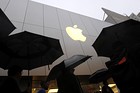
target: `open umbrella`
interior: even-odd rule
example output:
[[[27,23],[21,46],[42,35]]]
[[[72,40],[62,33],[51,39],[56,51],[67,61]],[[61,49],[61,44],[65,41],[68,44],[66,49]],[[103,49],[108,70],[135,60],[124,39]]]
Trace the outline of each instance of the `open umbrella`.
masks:
[[[0,67],[4,69],[7,69],[13,65],[18,65],[22,67],[23,69],[28,70],[34,69],[34,68],[42,66],[51,64],[57,59],[61,56],[63,55],[63,51],[62,51],[60,43],[58,39],[56,39],[40,35],[26,31],[11,35],[7,38],[4,40],[0,42],[1,43],[0,50],[0,59],[1,57]]]
[[[118,45],[117,45],[117,41],[118,42],[121,42],[123,45],[122,49],[124,47],[126,47],[128,49],[134,45],[134,44],[139,43],[140,43],[140,22],[136,21],[132,19],[125,21],[111,26],[104,28],[103,29],[100,34],[95,41],[92,46],[94,47],[99,57],[100,56],[111,57],[114,51],[113,47],[117,46],[121,45],[122,44],[118,43]]]
[[[63,70],[67,70],[72,69],[86,61],[88,59],[92,57],[93,56],[79,55],[73,55],[73,56],[63,61],[52,68],[48,76],[46,81],[48,82],[48,81],[56,79],[58,76],[59,78],[59,76],[62,72]]]
[[[1,8],[0,10],[0,38],[2,38],[6,37],[15,29],[17,28],[11,23],[11,22],[2,10]]]

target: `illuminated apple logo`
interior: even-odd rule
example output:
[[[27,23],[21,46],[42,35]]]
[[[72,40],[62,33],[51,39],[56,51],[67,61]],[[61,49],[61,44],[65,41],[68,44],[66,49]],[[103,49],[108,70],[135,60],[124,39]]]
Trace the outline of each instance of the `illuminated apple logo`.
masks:
[[[79,40],[84,42],[85,40],[86,42],[86,37],[82,34],[82,30],[78,28],[77,29],[77,25],[72,26],[74,27],[66,27],[66,31],[69,36],[74,40]]]

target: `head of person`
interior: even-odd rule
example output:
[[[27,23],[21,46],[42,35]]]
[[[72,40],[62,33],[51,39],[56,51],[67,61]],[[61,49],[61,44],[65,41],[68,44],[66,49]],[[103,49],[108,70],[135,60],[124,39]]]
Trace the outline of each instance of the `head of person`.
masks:
[[[69,70],[71,71],[69,72],[74,73],[75,69],[73,68]]]
[[[68,68],[67,70],[67,68],[62,71],[66,73],[68,72],[73,74],[75,70],[74,68]]]
[[[23,69],[19,66],[13,65],[15,66],[10,67],[8,70],[8,76],[20,77],[22,74]]]

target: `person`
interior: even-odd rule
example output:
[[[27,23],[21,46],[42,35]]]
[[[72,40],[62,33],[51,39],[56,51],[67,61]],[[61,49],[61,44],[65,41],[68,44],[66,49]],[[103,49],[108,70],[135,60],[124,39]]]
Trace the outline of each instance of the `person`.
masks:
[[[102,88],[102,93],[114,93],[112,89],[108,86],[108,82],[105,80],[104,79],[103,84],[104,84]]]
[[[22,75],[22,71],[23,69],[21,67],[17,66],[13,66],[9,68],[8,71],[8,77],[7,78],[3,83],[0,90],[1,90],[2,93],[28,93],[28,90],[22,92],[20,88],[20,83],[19,83],[21,75]]]
[[[48,88],[46,84],[48,84],[44,81],[41,81],[40,83],[41,89],[36,93],[46,93],[46,91]]]
[[[48,86],[50,81],[55,79],[57,82],[58,89],[58,93],[83,93],[83,91],[81,87],[80,82],[78,78],[74,73],[75,69],[73,68],[69,69],[71,68],[65,68],[65,65],[63,61],[62,63],[58,64],[54,67],[53,68],[50,72],[46,80],[46,84],[47,82]]]
[[[56,80],[57,80],[58,89],[58,93],[83,93],[83,91],[81,87],[79,79],[74,75],[74,70],[76,69],[64,69],[61,74]]]
[[[107,66],[108,68],[112,73],[112,77],[113,79],[120,91],[120,93],[136,93],[138,88],[140,87],[138,87],[136,82],[140,82],[140,63],[139,65],[140,57],[140,44],[135,44],[133,45],[126,50],[128,51],[125,51],[124,55],[119,58],[121,60],[111,60],[110,64],[112,62],[116,63],[118,64],[113,66],[109,65]],[[125,57],[127,59],[122,59]],[[116,58],[118,58],[117,56]]]

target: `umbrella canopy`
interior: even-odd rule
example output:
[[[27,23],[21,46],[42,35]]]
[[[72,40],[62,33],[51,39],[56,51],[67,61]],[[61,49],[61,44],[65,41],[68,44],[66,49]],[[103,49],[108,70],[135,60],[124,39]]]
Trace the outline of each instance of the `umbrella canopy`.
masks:
[[[73,55],[73,56],[65,60],[64,59],[65,68],[70,69],[74,68],[84,62],[88,59],[92,57],[92,56],[78,55]]]
[[[128,49],[134,45],[135,44],[140,42],[140,22],[136,21],[132,19],[116,24],[115,25],[104,28],[103,29],[100,34],[96,40],[93,44],[92,46],[94,47],[99,57],[100,56],[111,57],[114,51],[113,52],[114,48],[115,47],[116,47],[123,44],[123,47],[121,45],[122,49],[124,47],[126,47]],[[116,42],[122,42],[117,44]]]
[[[89,77],[89,82],[92,83],[99,83],[105,81],[111,77],[111,74],[108,69],[104,68],[102,69],[100,69],[98,70]]]
[[[59,64],[58,64],[52,68],[48,76],[47,81],[53,80],[57,78],[58,76],[59,78],[59,76],[64,70],[68,70],[72,69],[86,61],[88,59],[92,57],[93,56],[79,55],[73,55],[73,56],[65,60]]]
[[[16,29],[16,28],[11,22],[2,10],[0,7],[0,38],[3,38],[8,36],[12,31]]]
[[[1,58],[0,67],[4,69],[8,69],[10,67],[14,65],[18,65],[22,67],[23,69],[28,70],[34,69],[34,68],[42,66],[51,64],[57,59],[61,56],[63,55],[63,51],[62,51],[60,43],[58,39],[56,39],[40,35],[26,31],[11,35],[7,38],[4,40],[0,42],[1,43],[0,50],[0,56]]]

